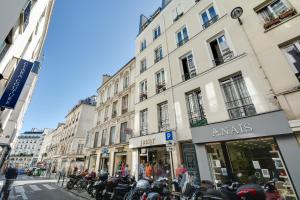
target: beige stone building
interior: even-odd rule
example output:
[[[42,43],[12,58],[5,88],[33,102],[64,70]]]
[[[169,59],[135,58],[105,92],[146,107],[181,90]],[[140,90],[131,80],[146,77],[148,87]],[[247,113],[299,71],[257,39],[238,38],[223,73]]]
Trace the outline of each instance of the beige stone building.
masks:
[[[98,95],[96,108],[97,112],[95,119],[95,123],[93,127],[90,131],[86,143],[87,153],[86,166],[89,170],[104,171],[108,171],[111,175],[120,170],[122,163],[127,164],[129,169],[132,169],[131,151],[128,147],[128,143],[134,124],[134,115],[135,81],[135,59],[133,58],[112,76],[107,75],[103,75],[102,85],[97,90]]]
[[[300,63],[300,17],[300,2],[289,0],[220,1],[206,0],[163,0],[162,6],[150,17],[141,16],[139,34],[136,39],[135,107],[135,122],[133,138],[129,139],[129,146],[132,151],[132,170],[137,176],[140,162],[149,161],[153,166],[162,168],[165,175],[171,177],[180,163],[184,163],[193,174],[202,179],[208,179],[217,182],[242,174],[241,180],[246,182],[250,176],[255,176],[264,182],[275,178],[277,187],[286,198],[295,199],[300,192],[299,162],[293,159],[299,155],[299,133],[300,107],[299,77]],[[165,131],[174,133],[175,149],[171,153],[166,151]]]
[[[94,118],[96,101],[95,95],[84,100],[79,101],[79,103],[72,108],[66,116],[64,123],[59,123],[57,128],[51,133],[52,136],[51,145],[49,148],[49,154],[46,158],[51,166],[52,170],[55,169],[55,171],[64,169],[67,174],[71,173],[76,165],[79,170],[83,170],[84,166],[85,156],[84,146],[87,135],[88,129],[92,126]]]

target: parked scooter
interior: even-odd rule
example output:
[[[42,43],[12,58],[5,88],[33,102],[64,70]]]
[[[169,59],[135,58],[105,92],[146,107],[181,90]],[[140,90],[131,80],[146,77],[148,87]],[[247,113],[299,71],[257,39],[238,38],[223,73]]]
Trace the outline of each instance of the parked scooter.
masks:
[[[142,199],[153,200],[159,199],[162,200],[167,200],[171,199],[170,192],[168,186],[168,178],[163,177],[159,177],[158,179],[151,184],[151,186],[150,190],[144,192]]]
[[[69,181],[68,181],[66,186],[68,190],[69,189],[70,190],[75,188],[79,188],[80,187],[81,189],[81,185],[83,178],[81,175],[70,175],[69,177]]]
[[[92,191],[91,196],[96,198],[96,200],[98,200],[102,199],[102,195],[103,191],[105,188],[105,187],[108,177],[109,174],[107,173],[101,173],[100,175],[99,173],[98,180],[93,184],[92,189]]]
[[[134,185],[133,185],[132,189],[127,193],[124,199],[127,200],[140,200],[144,193],[147,193],[151,188],[152,180],[148,178],[142,178]]]
[[[269,181],[269,182],[265,184],[264,188],[266,196],[266,200],[284,200],[284,199],[280,194],[275,185],[275,181]]]

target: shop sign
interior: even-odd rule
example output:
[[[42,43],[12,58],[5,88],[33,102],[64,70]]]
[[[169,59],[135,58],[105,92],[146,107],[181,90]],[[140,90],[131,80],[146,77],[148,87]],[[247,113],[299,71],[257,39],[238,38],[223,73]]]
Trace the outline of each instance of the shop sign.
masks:
[[[139,137],[131,138],[129,141],[129,148],[141,148],[150,146],[165,145],[166,143],[165,133],[163,132],[164,133],[151,134]]]
[[[262,137],[266,137],[285,134],[289,134],[293,133],[291,129],[283,111],[274,111],[272,112],[266,113],[234,120],[225,121],[192,128],[192,135],[193,143],[203,143],[234,140],[252,138]]]
[[[250,123],[246,122],[246,123],[235,124],[229,127],[213,128],[212,129],[212,136],[214,137],[218,137],[228,135],[234,135],[243,134],[252,133],[253,131],[253,129]]]
[[[107,155],[105,154],[109,154],[109,149],[107,147],[103,147],[101,150],[101,153]]]

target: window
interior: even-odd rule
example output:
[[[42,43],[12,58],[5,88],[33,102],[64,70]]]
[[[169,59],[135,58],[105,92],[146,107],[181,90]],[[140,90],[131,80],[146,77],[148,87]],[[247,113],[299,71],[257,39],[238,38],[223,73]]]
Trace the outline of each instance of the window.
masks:
[[[178,4],[174,10],[172,11],[173,15],[173,22],[175,22],[183,16],[183,12],[181,6],[181,4]]]
[[[292,68],[292,69],[296,76],[299,81],[300,81],[300,40],[297,41],[283,48],[283,50]]]
[[[124,143],[128,142],[126,131],[127,127],[127,122],[123,122],[125,123],[121,123],[120,134],[120,143]]]
[[[168,110],[168,106],[167,102],[165,102],[158,105],[158,119],[159,131],[161,132],[169,130],[169,121]]]
[[[22,32],[24,32],[27,27],[29,23],[30,14],[31,10],[31,5],[32,5],[31,1],[29,1],[26,6],[23,10],[22,15],[21,13],[22,27]]]
[[[140,134],[142,135],[146,135],[148,134],[148,130],[147,117],[148,110],[146,109],[141,111],[140,112]]]
[[[143,80],[145,81],[140,82],[140,101],[142,101],[146,99],[147,99],[147,80]]]
[[[203,25],[202,25],[204,30],[205,29],[207,28],[218,20],[218,15],[217,15],[215,10],[213,6],[211,6],[211,7],[204,11],[201,15],[201,17]]]
[[[123,81],[123,89],[127,89],[129,85],[129,75],[127,72],[124,76]]]
[[[217,66],[226,62],[232,59],[234,55],[232,50],[230,48],[225,37],[225,35],[222,35],[214,39],[209,43],[211,50],[211,51],[213,58],[213,63],[216,67]]]
[[[114,88],[114,95],[117,95],[118,93],[119,83],[118,79],[115,83]]]
[[[188,110],[190,125],[191,127],[195,127],[200,126],[207,124],[207,119],[206,119],[204,111],[203,106],[202,98],[200,89],[197,89],[190,92],[186,93],[186,97]]]
[[[78,144],[77,153],[78,155],[82,155],[83,154],[83,150],[84,144]]]
[[[142,52],[145,48],[146,50],[146,40],[143,40],[141,43],[140,51]]]
[[[99,132],[96,132],[95,135],[93,147],[96,148],[97,148],[98,144]]]
[[[176,33],[177,42],[177,46],[179,47],[186,43],[189,39],[188,32],[187,33],[187,28],[184,26],[181,30]]]
[[[160,61],[163,57],[163,55],[162,46],[160,46],[154,50],[154,63],[156,63]]]
[[[101,145],[101,146],[105,146],[106,144],[107,133],[107,129],[104,129],[102,132]]]
[[[182,67],[183,71],[183,80],[185,81],[190,79],[196,76],[196,71],[194,63],[193,55],[192,53],[188,53],[187,55],[181,58]]]
[[[164,70],[161,70],[155,74],[156,84],[156,92],[157,94],[162,92],[166,90],[165,77]]]
[[[117,103],[118,103],[116,100],[114,103],[113,101],[112,110],[112,118],[115,118],[117,115]]]
[[[153,40],[156,40],[161,34],[160,26],[158,26],[155,30],[154,28],[153,35]]]
[[[122,114],[126,113],[127,111],[128,113],[128,95],[126,95],[122,97]]]
[[[223,94],[226,102],[226,106],[230,117],[231,119],[235,119],[249,116],[257,114],[256,113],[256,111],[249,94],[245,83],[243,78],[241,74],[238,74],[222,80],[220,82],[222,89]]]
[[[111,93],[111,87],[110,85],[107,89],[107,100],[109,100],[111,96],[110,97]]]
[[[142,72],[146,71],[147,68],[146,63],[146,59],[142,59],[144,60],[141,60],[140,65],[140,73],[144,73]]]
[[[291,7],[289,3],[285,0],[278,0],[274,1],[269,1],[271,2],[262,8],[257,10],[257,12],[260,17],[265,24],[264,23],[264,28],[267,29],[279,23],[287,18],[291,18],[290,17],[295,15],[296,14],[296,10]]]
[[[115,143],[115,131],[116,127],[114,126],[112,126],[110,130],[110,134],[109,145],[111,145]]]
[[[108,114],[109,106],[106,106],[105,109],[104,117],[104,121],[107,121],[108,119]]]

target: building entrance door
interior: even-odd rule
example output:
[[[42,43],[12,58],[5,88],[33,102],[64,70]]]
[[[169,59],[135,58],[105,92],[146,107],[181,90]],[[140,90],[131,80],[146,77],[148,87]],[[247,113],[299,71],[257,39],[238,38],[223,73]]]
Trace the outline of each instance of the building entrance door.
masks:
[[[200,179],[199,173],[197,160],[196,153],[195,149],[194,144],[190,143],[184,143],[183,145],[182,143],[183,155],[183,161],[185,166],[188,170],[190,174],[195,176],[196,179]]]

